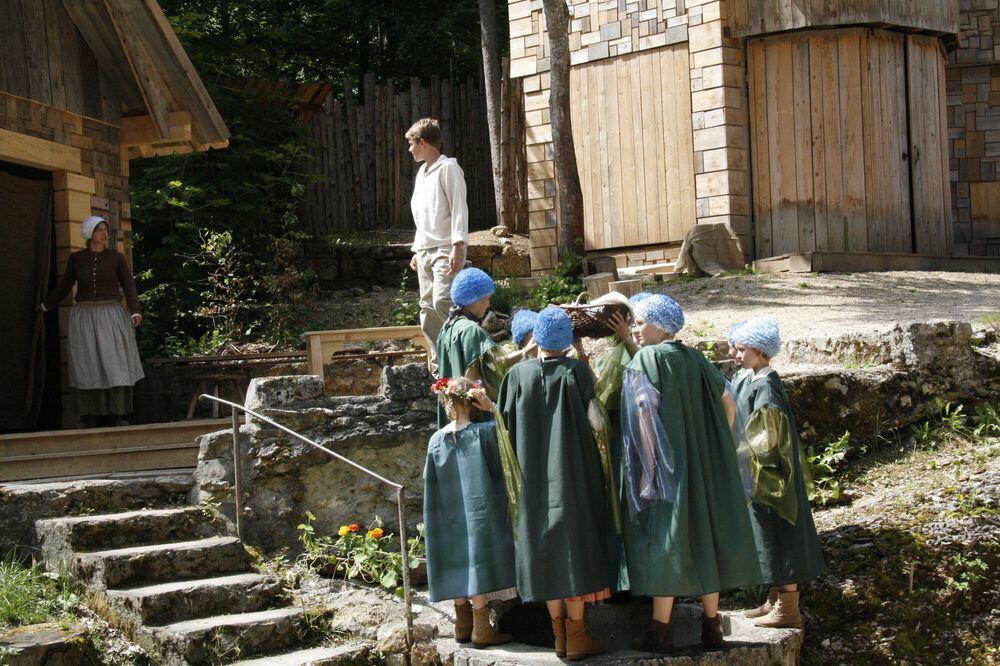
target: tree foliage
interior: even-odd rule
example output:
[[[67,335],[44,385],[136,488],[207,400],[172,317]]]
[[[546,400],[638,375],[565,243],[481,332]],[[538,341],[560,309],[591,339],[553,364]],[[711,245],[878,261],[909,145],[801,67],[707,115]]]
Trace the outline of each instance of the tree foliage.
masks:
[[[303,236],[298,216],[308,179],[307,132],[288,100],[232,92],[226,83],[240,79],[338,82],[342,77],[357,81],[367,72],[407,86],[409,78],[482,76],[478,0],[426,0],[422,2],[336,0],[161,0],[160,4],[182,42],[232,134],[229,149],[132,161],[131,184],[134,254],[146,321],[138,336],[144,354],[182,354],[206,350],[226,342],[243,342],[262,336],[288,342],[295,340],[294,311],[307,303],[312,293],[311,276],[302,259]],[[506,27],[506,2],[499,4],[500,25]]]

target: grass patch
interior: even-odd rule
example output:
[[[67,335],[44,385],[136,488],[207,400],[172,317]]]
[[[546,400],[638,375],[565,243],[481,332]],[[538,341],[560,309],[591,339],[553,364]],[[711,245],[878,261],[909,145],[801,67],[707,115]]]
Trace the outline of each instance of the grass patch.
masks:
[[[975,318],[974,323],[989,326],[994,328],[1000,330],[1000,312],[990,312]]]
[[[7,629],[18,626],[56,621],[68,623],[75,620],[75,611],[79,598],[74,585],[67,575],[46,572],[34,562],[26,565],[9,555],[0,564],[0,629]]]

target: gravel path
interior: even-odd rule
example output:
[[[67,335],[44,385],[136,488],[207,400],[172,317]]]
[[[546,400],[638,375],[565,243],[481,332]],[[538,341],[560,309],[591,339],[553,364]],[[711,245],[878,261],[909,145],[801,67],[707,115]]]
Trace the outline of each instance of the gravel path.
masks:
[[[675,298],[684,308],[689,335],[712,337],[720,335],[734,322],[754,316],[771,315],[778,320],[784,339],[823,337],[890,330],[898,323],[956,320],[972,322],[989,313],[1000,315],[1000,274],[928,272],[887,272],[840,274],[773,274],[728,276],[717,278],[699,278],[655,285],[649,290],[665,292]]]

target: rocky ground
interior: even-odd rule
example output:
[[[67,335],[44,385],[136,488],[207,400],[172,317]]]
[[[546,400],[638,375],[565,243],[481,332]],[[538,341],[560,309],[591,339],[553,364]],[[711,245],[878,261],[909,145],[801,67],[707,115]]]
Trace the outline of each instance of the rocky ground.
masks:
[[[964,427],[946,423],[934,429],[915,428],[889,436],[871,455],[860,457],[844,475],[850,502],[815,511],[829,572],[802,593],[808,617],[804,664],[963,663],[1000,663],[1000,455],[1000,424],[987,436],[977,436]]]

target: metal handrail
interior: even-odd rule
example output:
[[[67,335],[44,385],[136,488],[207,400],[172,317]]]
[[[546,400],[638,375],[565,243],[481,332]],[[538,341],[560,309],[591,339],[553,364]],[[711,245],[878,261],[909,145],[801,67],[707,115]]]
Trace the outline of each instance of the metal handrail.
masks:
[[[242,405],[207,394],[200,394],[199,400],[206,399],[229,406],[231,410],[233,443],[234,471],[234,491],[236,503],[236,523],[237,535],[242,539],[242,523],[241,518],[243,502],[242,483],[242,451],[240,447],[239,417],[237,410],[254,417],[298,439],[396,490],[399,525],[400,552],[406,620],[406,642],[408,651],[412,646],[413,630],[412,597],[411,595],[404,501],[405,494],[403,485],[392,481],[330,449],[325,447],[261,414]]]

